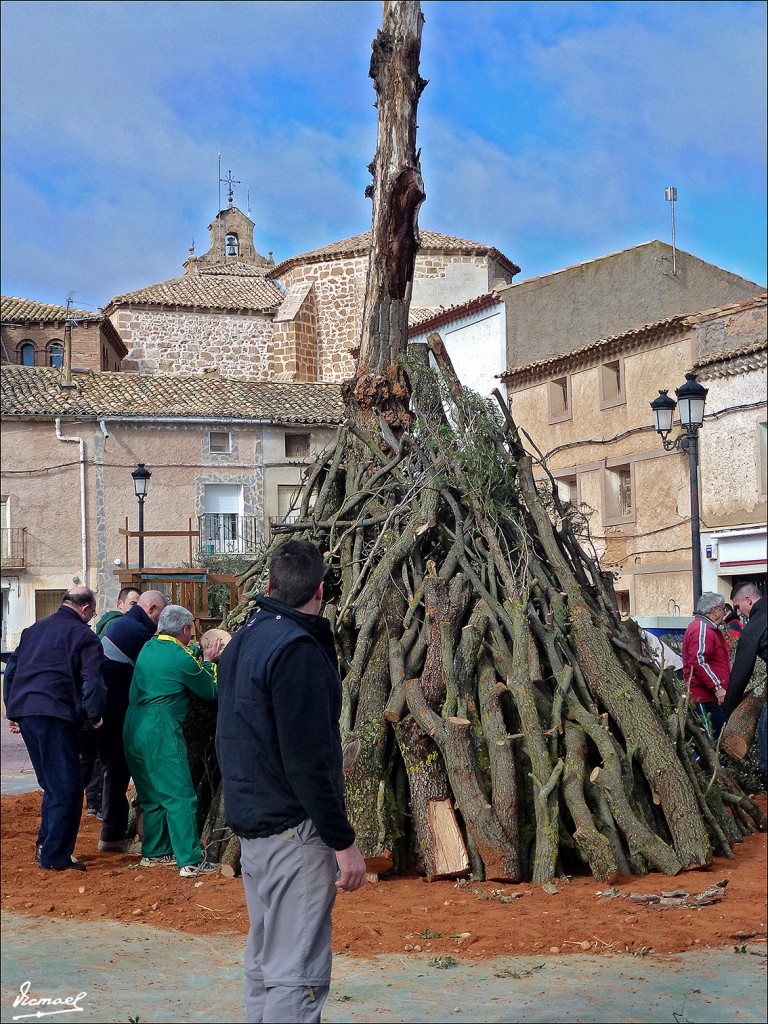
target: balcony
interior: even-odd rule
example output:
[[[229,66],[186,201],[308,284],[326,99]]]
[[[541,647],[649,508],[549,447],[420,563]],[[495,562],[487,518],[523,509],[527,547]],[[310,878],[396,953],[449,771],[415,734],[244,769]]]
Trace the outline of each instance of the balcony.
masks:
[[[260,517],[230,513],[209,514],[198,516],[199,549],[201,555],[213,555],[234,554],[245,555],[258,553],[262,542],[262,522]]]
[[[0,532],[1,558],[0,565],[3,571],[23,569],[26,567],[26,528],[3,528]]]
[[[275,535],[286,534],[290,534],[289,526],[299,520],[300,516],[300,511],[296,509],[283,516],[269,516],[269,523],[270,541]]]

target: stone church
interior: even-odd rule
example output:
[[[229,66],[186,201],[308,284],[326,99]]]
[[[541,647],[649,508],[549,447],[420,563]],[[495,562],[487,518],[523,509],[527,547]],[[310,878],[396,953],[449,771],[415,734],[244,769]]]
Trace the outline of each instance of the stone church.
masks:
[[[266,258],[255,249],[253,237],[255,224],[231,202],[209,225],[210,248],[198,257],[190,250],[183,275],[112,298],[105,309],[128,351],[122,370],[146,373],[196,373],[216,371],[225,377],[306,382],[339,382],[353,375],[354,361],[350,351],[359,343],[370,239],[370,231],[289,258],[275,265],[271,252]],[[472,299],[511,281],[520,269],[498,250],[490,246],[425,230],[421,232],[421,247],[416,259],[411,314],[416,321],[450,306]]]

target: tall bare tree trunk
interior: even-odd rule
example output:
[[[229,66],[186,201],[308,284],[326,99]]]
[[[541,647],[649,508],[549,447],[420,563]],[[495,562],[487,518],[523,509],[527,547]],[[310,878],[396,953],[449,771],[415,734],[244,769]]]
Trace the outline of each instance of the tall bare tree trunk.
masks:
[[[397,439],[412,419],[409,409],[410,388],[397,363],[407,346],[408,318],[416,253],[419,247],[418,211],[425,197],[418,153],[416,149],[417,109],[419,97],[427,83],[418,75],[423,17],[418,0],[383,0],[383,23],[374,41],[370,70],[377,96],[378,118],[377,152],[370,167],[375,181],[367,190],[373,201],[371,244],[356,378],[345,385],[345,397],[356,409],[358,422],[381,416]]]

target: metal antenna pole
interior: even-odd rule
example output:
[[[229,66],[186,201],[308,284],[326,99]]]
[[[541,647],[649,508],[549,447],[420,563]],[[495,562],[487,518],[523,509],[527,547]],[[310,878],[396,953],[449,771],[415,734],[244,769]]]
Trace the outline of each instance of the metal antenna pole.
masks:
[[[72,346],[72,327],[71,310],[73,298],[73,293],[70,293],[67,298],[67,313],[64,328],[64,345],[62,382],[66,385],[71,384]]]
[[[675,229],[675,203],[677,199],[677,189],[674,187],[665,187],[665,197],[666,201],[670,202],[671,208],[671,223],[672,245],[672,270],[673,276],[676,276],[676,252]]]
[[[219,147],[218,156],[218,194],[217,217],[217,226],[218,242],[219,256],[223,255],[221,235],[221,221],[220,217],[221,211],[221,153]]]

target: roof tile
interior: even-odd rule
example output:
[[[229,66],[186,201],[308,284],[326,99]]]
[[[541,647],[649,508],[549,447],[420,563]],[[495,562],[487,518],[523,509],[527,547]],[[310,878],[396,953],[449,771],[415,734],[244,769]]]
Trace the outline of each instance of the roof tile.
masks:
[[[1,296],[0,301],[0,317],[3,323],[21,324],[56,321],[62,321],[68,318],[101,320],[101,315],[90,311],[68,308],[64,306],[44,303],[29,299],[7,296]]]
[[[275,309],[282,303],[284,295],[278,285],[266,276],[265,272],[271,270],[271,266],[259,268],[238,263],[200,268],[197,273],[187,274],[113,297],[108,307],[127,304],[181,306],[211,309],[248,310],[252,312],[264,312]]]
[[[371,230],[367,231],[313,250],[298,254],[283,261],[272,270],[275,277],[296,265],[304,263],[321,262],[331,259],[367,255],[371,245]],[[434,251],[470,255],[490,255],[497,254],[501,261],[507,264],[514,273],[519,272],[519,268],[497,249],[488,245],[427,230],[420,230],[420,252]]]
[[[196,376],[175,374],[91,373],[73,375],[74,387],[62,388],[60,371],[52,368],[37,368],[6,365],[0,375],[0,407],[3,416],[40,418],[71,416],[95,419],[112,416],[123,418],[190,418],[259,420],[280,423],[333,424],[341,421],[344,411],[339,384],[242,381],[209,374]]]

